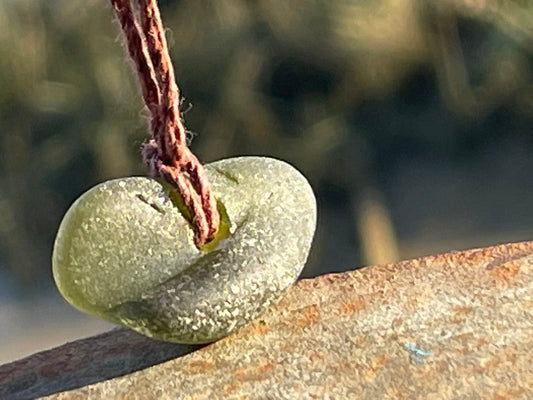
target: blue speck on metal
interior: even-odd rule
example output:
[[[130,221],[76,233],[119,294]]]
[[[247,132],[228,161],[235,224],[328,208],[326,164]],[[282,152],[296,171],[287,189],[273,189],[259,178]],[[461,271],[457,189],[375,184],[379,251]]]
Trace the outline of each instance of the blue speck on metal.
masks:
[[[415,363],[420,364],[424,363],[424,362],[426,358],[431,356],[433,352],[427,351],[411,343],[406,343],[404,347],[410,354],[410,360]]]

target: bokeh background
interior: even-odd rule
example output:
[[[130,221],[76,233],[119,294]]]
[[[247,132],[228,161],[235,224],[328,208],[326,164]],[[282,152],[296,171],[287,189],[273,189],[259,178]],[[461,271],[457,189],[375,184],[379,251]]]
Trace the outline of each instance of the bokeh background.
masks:
[[[193,151],[205,162],[238,155],[266,155],[289,161],[308,177],[317,195],[320,221],[305,277],[452,250],[533,238],[533,2],[526,0],[282,0],[260,1],[228,0],[160,0],[160,6],[182,95],[184,115]],[[86,189],[109,178],[147,174],[138,153],[147,136],[147,118],[131,63],[127,60],[118,26],[107,0],[0,0],[0,363],[111,327],[68,306],[56,292],[51,275],[50,257],[56,230],[68,206]]]

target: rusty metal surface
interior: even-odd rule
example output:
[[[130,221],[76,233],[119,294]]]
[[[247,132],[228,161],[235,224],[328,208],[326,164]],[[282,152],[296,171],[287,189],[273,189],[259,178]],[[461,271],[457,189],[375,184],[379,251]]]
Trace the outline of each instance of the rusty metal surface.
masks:
[[[99,370],[101,382],[47,397],[51,399],[152,398],[192,399],[343,398],[375,399],[380,398],[476,399],[533,398],[533,241],[420,258],[389,265],[366,267],[359,270],[300,281],[276,307],[237,334],[191,353],[131,374],[102,381],[113,376],[114,361],[124,356],[121,346],[112,336],[123,334],[120,330],[93,338],[92,349],[108,348],[96,357],[87,357],[86,352],[76,353],[76,341],[66,359],[61,348],[48,352],[47,374],[35,357],[0,367],[0,389],[24,375],[33,374],[43,388],[53,383],[54,392],[86,384],[65,379],[68,368]],[[16,399],[16,394],[0,390],[1,398]],[[64,363],[54,368],[55,356]]]
[[[29,399],[75,388],[136,371],[197,350],[201,346],[180,345],[153,340],[125,328],[117,328],[105,333],[68,343],[50,350],[37,353],[23,359],[0,366],[0,399],[5,400]]]

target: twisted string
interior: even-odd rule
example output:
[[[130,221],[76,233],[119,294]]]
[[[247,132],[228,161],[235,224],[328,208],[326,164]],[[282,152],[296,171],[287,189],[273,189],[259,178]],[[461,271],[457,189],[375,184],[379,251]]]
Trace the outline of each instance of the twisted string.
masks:
[[[142,153],[144,161],[149,167],[153,176],[160,176],[178,190],[192,218],[191,222],[195,231],[194,240],[198,248],[212,239],[217,231],[220,219],[215,199],[210,189],[209,183],[202,165],[188,147],[186,141],[186,130],[181,119],[179,107],[180,103],[179,94],[169,53],[162,21],[156,0],[138,0],[137,19],[130,0],[110,0],[125,36],[129,54],[135,65],[145,103],[151,114],[150,129],[152,138],[143,146]]]

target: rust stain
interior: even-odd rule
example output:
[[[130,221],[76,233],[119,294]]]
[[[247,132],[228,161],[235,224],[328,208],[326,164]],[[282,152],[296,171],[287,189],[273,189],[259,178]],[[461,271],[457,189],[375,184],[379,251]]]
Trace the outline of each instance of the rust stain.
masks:
[[[511,263],[507,263],[496,268],[491,269],[490,272],[491,277],[495,280],[496,284],[506,286],[508,286],[516,275],[517,275],[520,270],[520,266],[516,264]]]
[[[200,361],[192,361],[182,367],[182,371],[185,373],[190,374],[195,374],[204,373],[209,370],[214,368],[215,367],[215,363],[208,361],[198,360]]]
[[[424,308],[428,306],[433,301],[435,296],[433,291],[431,287],[427,286],[422,286],[422,287],[415,289],[414,293],[407,299],[406,304],[409,310],[416,311]]]
[[[261,336],[271,332],[271,328],[267,325],[265,321],[261,320],[256,323],[251,325],[248,330],[248,334],[251,335],[259,335]]]
[[[474,334],[472,333],[463,333],[465,334],[461,334],[454,337],[455,341],[460,345],[458,346],[454,346],[456,350],[460,352],[460,354],[469,354],[473,352],[472,345],[472,343],[474,339]]]
[[[352,301],[347,302],[343,303],[339,309],[340,312],[344,314],[353,314],[360,311],[365,309],[366,307],[366,303],[363,297],[359,296],[358,298]]]
[[[500,265],[509,262],[519,259],[533,252],[533,241],[527,242],[511,243],[484,248],[450,252],[433,256],[428,256],[420,259],[428,264],[439,263],[444,263],[455,266],[466,266],[470,267],[484,265],[487,270],[491,270]]]
[[[310,325],[315,324],[320,321],[321,317],[321,313],[319,307],[316,305],[312,305],[304,308],[300,310],[300,316],[295,320],[295,325],[299,327],[305,327]]]
[[[480,351],[480,349],[484,346],[485,346],[490,343],[489,342],[486,338],[479,338],[476,342],[475,347],[474,345],[474,350],[476,351]]]
[[[387,357],[383,355],[377,357],[372,360],[372,365],[373,369],[378,370],[383,368],[388,362],[389,361]]]
[[[320,361],[324,360],[324,355],[318,352],[314,351],[310,353],[308,359],[312,362]]]
[[[384,395],[384,399],[398,399],[407,398],[408,392],[406,388],[402,387],[395,387],[394,386],[387,388],[387,389]]]
[[[474,334],[470,332],[468,333],[466,333],[455,336],[455,340],[456,339],[463,344],[465,344],[469,342],[474,338]]]
[[[452,311],[457,314],[467,314],[471,312],[473,308],[474,307],[468,306],[464,306],[464,305],[462,306],[456,306],[452,308]]]
[[[398,329],[404,322],[402,318],[396,318],[392,321],[391,326],[394,329]]]
[[[349,362],[343,362],[343,363],[338,365],[337,370],[342,371],[350,370],[351,369],[355,369],[355,367],[358,367],[362,365],[360,364],[355,363],[353,364]]]
[[[273,369],[275,365],[273,361],[268,361],[256,367],[255,366],[248,368],[243,369],[239,369],[235,371],[234,376],[242,380],[257,380],[264,379],[264,374],[265,374]]]
[[[375,379],[377,374],[388,362],[389,361],[387,357],[383,355],[380,356],[376,357],[372,360],[372,361],[370,366],[366,372],[364,376],[364,379],[368,382],[372,381]]]
[[[249,369],[238,369],[234,372],[234,376],[237,377],[242,377],[248,374]]]
[[[263,374],[273,369],[275,364],[271,361],[265,363],[259,367],[258,368],[258,372],[262,374]]]
[[[491,399],[496,400],[503,400],[514,399],[518,398],[523,395],[527,393],[526,392],[524,388],[514,388],[516,389],[501,390],[503,389],[498,390],[491,398]]]
[[[221,394],[225,397],[230,395],[241,388],[243,385],[243,383],[241,382],[237,382],[235,383],[234,383],[224,386],[221,391]]]
[[[472,313],[473,307],[469,306],[454,306],[456,307],[452,307],[451,312],[453,312],[449,315],[448,319],[451,323],[455,323],[457,324],[464,323],[468,318],[468,314]]]
[[[368,341],[368,337],[365,335],[360,335],[360,336],[353,338],[353,341],[356,347],[362,347],[366,345]]]
[[[492,247],[485,249],[491,253],[491,256],[487,257],[489,261],[485,267],[487,270],[491,270],[501,265],[515,261],[522,258],[527,255],[533,253],[533,242],[526,242],[524,243],[518,243]]]
[[[500,359],[495,357],[492,357],[481,361],[479,365],[475,370],[477,373],[482,374],[486,373],[487,371],[491,371],[496,370],[497,367],[501,364],[501,360]]]

